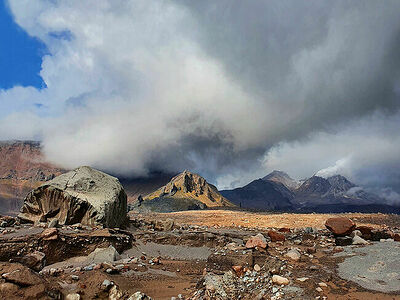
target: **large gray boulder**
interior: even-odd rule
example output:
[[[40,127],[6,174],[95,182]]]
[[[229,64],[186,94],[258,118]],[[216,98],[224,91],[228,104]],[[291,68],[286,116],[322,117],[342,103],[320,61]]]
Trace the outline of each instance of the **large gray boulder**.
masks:
[[[126,222],[127,214],[127,197],[123,188],[118,179],[107,174],[86,166],[84,166],[59,176],[31,191],[26,197],[19,216],[24,221],[30,222],[41,221],[47,221],[47,219],[58,219],[59,223],[67,225],[72,224],[79,223],[92,226],[102,224],[107,227],[119,227]]]

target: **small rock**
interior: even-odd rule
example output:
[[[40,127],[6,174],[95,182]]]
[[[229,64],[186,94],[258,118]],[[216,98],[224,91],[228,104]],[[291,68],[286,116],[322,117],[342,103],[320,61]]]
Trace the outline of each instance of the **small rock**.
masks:
[[[33,252],[28,254],[24,256],[20,259],[18,261],[24,265],[32,269],[37,272],[43,269],[46,263],[46,257],[44,253],[39,251],[35,251]]]
[[[152,300],[152,298],[144,294],[139,291],[138,291],[132,295],[127,299],[129,300]],[[179,300],[180,299],[182,298],[180,298],[179,297],[179,295],[178,295]]]
[[[232,266],[232,268],[237,276],[240,277],[242,277],[244,274],[244,270],[242,266]]]
[[[123,294],[122,293],[118,288],[116,285],[113,285],[109,292],[109,300],[119,300],[121,299]]]
[[[298,278],[295,280],[302,282],[304,282],[310,278],[304,277],[300,277],[302,278]]]
[[[68,300],[80,300],[81,298],[81,296],[79,294],[75,293],[73,294],[68,294],[65,299]]]
[[[102,284],[102,288],[105,290],[109,290],[113,284],[112,282],[107,279],[105,279]]]
[[[353,238],[352,243],[354,245],[364,245],[369,244],[368,242],[359,236],[357,235],[356,234]]]
[[[327,287],[327,284],[323,282],[321,282],[317,284],[321,287]]]
[[[58,232],[57,228],[47,228],[42,232],[41,236],[43,240],[57,240],[58,238]]]
[[[255,264],[254,267],[254,271],[259,272],[261,269],[261,267],[257,264]]]
[[[320,292],[324,292],[323,291],[321,287],[318,287],[317,286],[316,291]]]
[[[279,285],[287,285],[289,284],[289,280],[287,278],[277,275],[273,275],[272,278],[272,282]]]
[[[298,261],[300,259],[301,255],[296,249],[292,249],[286,253],[285,256],[286,257],[287,257],[295,261]]]
[[[55,218],[51,220],[48,225],[48,228],[56,228],[58,226],[59,220],[56,218]]]
[[[71,278],[76,281],[80,280],[79,279],[79,276],[75,275],[71,275]]]
[[[353,239],[356,235],[357,236],[361,237],[362,235],[361,231],[357,230],[354,230],[350,235]]]
[[[268,232],[268,236],[269,236],[272,242],[283,241],[281,242],[285,241],[285,236],[283,234],[276,232],[272,230],[269,230]]]
[[[266,240],[264,236],[260,233],[255,236],[251,236],[249,240],[246,243],[246,248],[250,249],[253,248],[257,247],[265,249],[267,246]]]

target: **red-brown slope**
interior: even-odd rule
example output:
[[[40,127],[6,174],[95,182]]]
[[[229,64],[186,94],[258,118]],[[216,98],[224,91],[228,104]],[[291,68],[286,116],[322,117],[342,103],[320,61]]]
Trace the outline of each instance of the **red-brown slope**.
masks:
[[[12,214],[18,211],[23,199],[30,190],[38,186],[44,181],[51,179],[65,171],[45,161],[41,152],[40,142],[30,141],[7,141],[5,142],[0,142],[0,213],[5,214]]]

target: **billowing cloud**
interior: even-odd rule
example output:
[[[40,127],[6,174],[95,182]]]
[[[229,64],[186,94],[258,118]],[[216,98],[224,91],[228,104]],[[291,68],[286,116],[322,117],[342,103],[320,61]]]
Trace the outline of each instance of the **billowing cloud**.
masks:
[[[187,168],[199,172],[222,187],[240,185],[276,166],[299,175],[309,175],[352,157],[341,168],[362,182],[371,180],[371,174],[382,171],[396,159],[394,142],[379,133],[380,121],[390,117],[392,127],[399,126],[400,62],[400,3],[396,1],[331,2],[311,1],[260,1],[235,3],[231,1],[144,1],[94,0],[90,1],[10,0],[9,4],[15,20],[23,29],[46,44],[49,54],[43,57],[41,75],[47,87],[40,90],[18,87],[0,92],[0,138],[41,138],[47,158],[68,168],[86,164],[120,175],[142,175],[152,169],[178,171]],[[376,155],[385,153],[385,157],[373,164],[357,159],[363,152],[355,147],[349,150],[346,145],[337,144],[338,152],[329,141],[348,142],[352,138],[361,143],[367,129],[378,131],[373,138],[388,144],[374,146]],[[324,149],[315,154],[319,161],[310,163],[293,148],[303,150],[308,147]],[[392,186],[400,183],[399,177],[386,183]],[[9,124],[18,117],[21,121]],[[366,157],[374,156],[373,151]]]

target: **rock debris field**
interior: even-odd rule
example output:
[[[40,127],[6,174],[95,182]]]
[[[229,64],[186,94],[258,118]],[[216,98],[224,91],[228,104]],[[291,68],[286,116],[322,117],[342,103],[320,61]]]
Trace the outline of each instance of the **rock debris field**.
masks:
[[[285,214],[267,214],[220,210],[208,210],[177,213],[153,214],[130,213],[126,229],[109,229],[102,226],[64,225],[49,222],[37,222],[33,224],[20,224],[18,217],[4,217],[0,218],[0,299],[227,299],[400,299],[400,224],[398,216],[377,214],[309,215]]]

